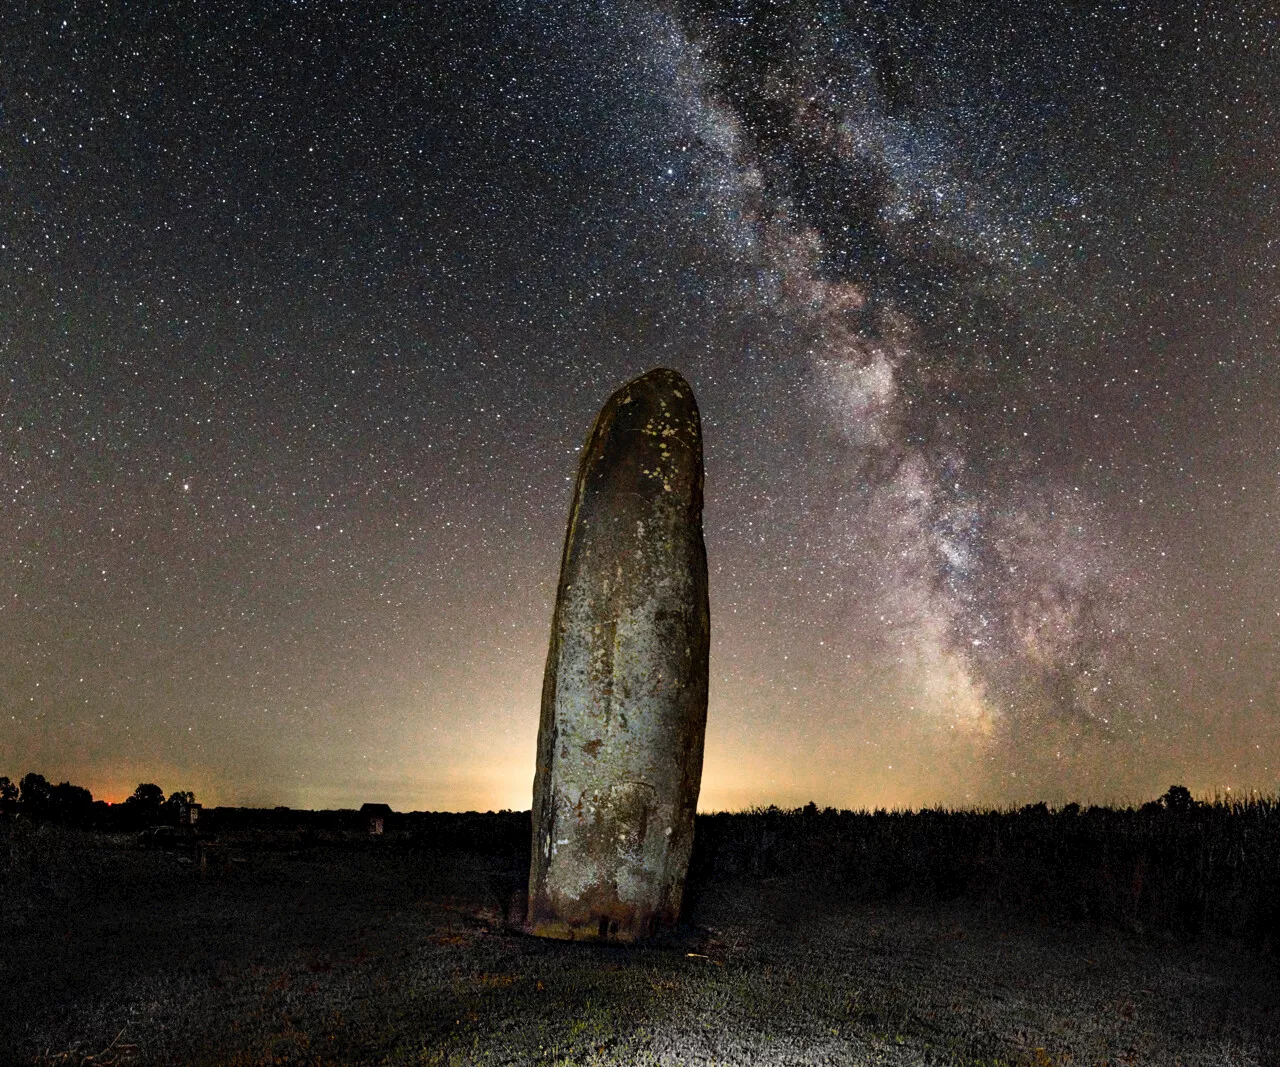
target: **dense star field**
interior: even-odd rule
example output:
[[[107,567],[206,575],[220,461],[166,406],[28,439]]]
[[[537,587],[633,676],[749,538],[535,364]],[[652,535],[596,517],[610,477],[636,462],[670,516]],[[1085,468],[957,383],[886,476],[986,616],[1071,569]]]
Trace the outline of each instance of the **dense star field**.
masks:
[[[224,803],[332,807],[379,799],[402,809],[527,808],[552,600],[578,449],[601,402],[625,379],[661,364],[692,382],[703,414],[712,620],[711,689],[702,808],[808,801],[837,807],[1146,799],[1181,781],[1194,791],[1275,789],[1280,778],[1280,375],[1276,321],[1280,254],[1280,27],[1269,4],[810,2],[634,3],[88,5],[7,3],[0,59],[0,774],[36,771],[120,800],[141,779]]]

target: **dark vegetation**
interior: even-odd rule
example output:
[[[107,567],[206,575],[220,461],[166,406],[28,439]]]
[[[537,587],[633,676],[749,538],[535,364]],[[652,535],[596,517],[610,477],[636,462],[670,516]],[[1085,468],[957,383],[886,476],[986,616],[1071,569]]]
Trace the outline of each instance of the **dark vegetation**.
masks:
[[[1259,1066],[1280,1061],[1276,919],[1279,814],[1274,799],[1200,804],[1178,788],[1140,808],[897,813],[767,809],[699,817],[683,930],[655,945],[626,948],[548,942],[518,934],[528,867],[529,813],[384,813],[384,834],[373,834],[368,812],[212,808],[188,826],[157,788],[139,789],[127,804],[72,809],[24,778],[29,788],[3,791],[0,840],[0,1063],[369,1063],[602,1065],[924,1063],[961,1067],[1095,1063]]]
[[[1183,937],[1214,935],[1245,939],[1273,954],[1280,948],[1280,801],[1264,797],[1198,803],[1184,787],[1174,786],[1161,798],[1136,808],[1066,806],[1055,812],[1042,803],[1006,811],[849,812],[809,807],[789,812],[770,807],[745,813],[701,815],[689,882],[694,898],[704,884],[729,877],[796,875],[820,895],[879,901],[901,900],[922,903],[963,900],[981,902],[1046,919],[1083,919]]]
[[[1160,798],[1135,808],[1030,805],[1016,810],[847,811],[808,805],[801,809],[757,808],[745,812],[699,814],[685,907],[685,918],[695,917],[699,896],[710,883],[744,877],[797,879],[808,893],[877,902],[980,902],[1043,919],[1082,919],[1182,937],[1213,935],[1244,939],[1272,954],[1280,950],[1280,800],[1269,797],[1196,801],[1185,787],[1174,785]],[[494,859],[504,915],[513,915],[527,875],[530,827],[528,812],[391,813],[385,823],[385,847],[409,851],[465,852]],[[26,774],[18,787],[0,777],[0,813],[112,833],[183,825],[196,798],[188,791],[165,795],[153,784],[142,783],[122,805],[95,803],[87,790],[66,782],[52,786],[39,774]],[[368,821],[356,810],[315,811],[218,807],[209,810],[184,834],[152,839],[178,847],[215,843],[218,834],[256,832],[258,847],[304,848],[364,834]]]
[[[89,789],[66,782],[52,784],[42,775],[29,771],[16,785],[6,776],[0,776],[0,815],[20,815],[34,820],[82,830],[123,832],[161,825],[176,826],[190,823],[192,809],[199,810],[194,794],[188,791],[175,791],[166,798],[160,787],[152,783],[140,783],[130,797],[120,804],[112,805],[100,800],[95,801]]]

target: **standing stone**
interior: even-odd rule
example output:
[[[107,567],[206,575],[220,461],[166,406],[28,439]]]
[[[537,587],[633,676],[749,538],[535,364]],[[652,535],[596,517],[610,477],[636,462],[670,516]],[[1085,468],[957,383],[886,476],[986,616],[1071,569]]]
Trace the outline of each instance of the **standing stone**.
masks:
[[[709,611],[705,546],[702,533],[703,463],[699,413],[690,387],[679,373],[659,367],[614,392],[594,422],[581,459],[565,543],[543,690],[534,788],[528,930],[535,935],[560,938],[634,941],[676,924],[691,850],[702,765],[708,689]]]

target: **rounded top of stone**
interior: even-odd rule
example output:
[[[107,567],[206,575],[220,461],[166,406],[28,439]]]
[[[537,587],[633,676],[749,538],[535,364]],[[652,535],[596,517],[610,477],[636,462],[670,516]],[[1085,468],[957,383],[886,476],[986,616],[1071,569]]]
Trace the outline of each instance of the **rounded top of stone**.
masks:
[[[682,374],[674,369],[660,366],[650,370],[626,383],[631,386],[652,381],[654,385],[663,384],[692,392],[692,388]]]
[[[678,371],[665,367],[657,367],[629,381],[617,389],[605,405],[606,410],[629,404],[634,400],[657,402],[664,406],[672,400],[676,409],[697,412],[697,405],[691,385]]]
[[[604,492],[611,500],[620,492],[630,493],[636,505],[652,506],[655,492],[664,505],[684,500],[700,515],[702,476],[702,446],[700,416],[692,388],[678,371],[659,366],[637,377],[614,391],[598,414],[585,443],[580,462],[578,496],[584,515],[591,510],[597,492]]]

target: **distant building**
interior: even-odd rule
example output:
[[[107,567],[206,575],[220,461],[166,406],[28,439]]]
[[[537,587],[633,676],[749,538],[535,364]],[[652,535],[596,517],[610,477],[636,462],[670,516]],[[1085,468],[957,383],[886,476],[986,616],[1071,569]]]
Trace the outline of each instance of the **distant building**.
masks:
[[[179,827],[192,827],[198,823],[202,812],[202,805],[193,800],[189,801],[180,795],[176,794],[164,805],[172,811],[172,817]]]
[[[368,833],[375,836],[384,834],[386,819],[393,813],[389,805],[376,803],[364,803],[360,810],[360,814],[366,821]]]

